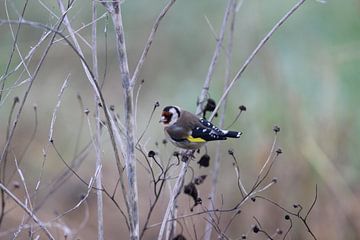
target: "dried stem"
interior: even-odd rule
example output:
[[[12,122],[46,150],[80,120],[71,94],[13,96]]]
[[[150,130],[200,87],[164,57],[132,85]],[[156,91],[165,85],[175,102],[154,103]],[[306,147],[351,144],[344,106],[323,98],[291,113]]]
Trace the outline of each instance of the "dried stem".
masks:
[[[13,43],[12,49],[10,55],[9,60],[6,66],[4,75],[5,77],[8,73],[14,54],[16,48],[18,52],[20,57],[21,57],[22,63],[24,63],[24,67],[27,69],[26,65],[19,50],[17,45],[19,32],[20,32],[21,24],[22,23],[19,23],[15,36],[13,36],[14,40]],[[0,103],[2,99],[2,94],[4,89],[5,83],[6,78],[3,78],[1,83],[0,92]],[[22,11],[21,18],[22,19],[25,13],[26,8],[28,3],[28,0],[26,0]],[[8,19],[9,19],[6,3],[7,1],[5,0],[5,8]],[[13,35],[13,31],[11,25],[11,24],[9,25],[12,35]]]
[[[96,168],[99,169],[99,173],[96,177],[96,183],[97,191],[96,189],[97,201],[97,226],[98,240],[104,240],[104,212],[103,214],[104,209],[102,192],[101,187],[102,189],[102,173],[101,168],[102,170],[101,145],[101,130],[100,109],[99,105],[101,100],[95,94],[95,118],[96,128],[95,139],[94,146],[95,144],[96,162]],[[99,81],[98,65],[97,50],[97,19],[96,6],[97,4],[94,0],[92,3],[92,35],[91,42],[93,70],[95,81]]]
[[[1,183],[0,182],[0,187],[10,198],[14,200],[16,204],[22,208],[33,220],[33,221],[39,225],[39,226],[44,232],[47,236],[48,238],[53,240],[55,239],[46,227],[38,217],[24,204],[7,188]]]
[[[128,185],[127,201],[128,203],[128,211],[130,227],[130,239],[134,240],[139,238],[139,222],[138,199],[135,151],[135,123],[134,112],[133,85],[131,82],[128,64],[127,54],[123,24],[122,19],[122,13],[120,0],[112,2],[112,9],[108,4],[108,11],[110,12],[113,22],[115,31],[116,39],[117,53],[122,85],[123,89],[124,97],[125,121],[125,133],[126,137],[125,141],[126,145],[125,150],[125,160]]]
[[[209,67],[206,78],[205,79],[204,84],[199,97],[196,112],[197,115],[201,114],[203,110],[203,106],[206,100],[210,86],[211,79],[213,74],[214,73],[218,58],[219,57],[223,42],[227,24],[231,9],[233,0],[229,0],[226,8],[225,11],[217,42]]]
[[[24,95],[21,101],[20,106],[16,115],[15,119],[11,128],[9,132],[9,136],[2,151],[0,159],[0,165],[3,160],[10,145],[18,123],[24,106],[31,89],[35,79],[36,79],[38,73],[39,73],[40,69],[43,64],[46,57],[51,47],[56,36],[56,33],[59,29],[65,16],[66,15],[63,15],[58,24],[56,29],[53,34],[50,41],[46,47],[33,74],[31,75],[29,83]],[[7,20],[9,21],[0,20],[0,25],[4,23],[15,24],[19,24],[21,21],[24,25],[25,23],[23,19],[19,21]]]
[[[180,192],[182,186],[184,181],[185,176],[190,160],[188,160],[182,164],[181,169],[176,182],[173,188],[167,208],[164,216],[162,221],[158,237],[158,240],[162,240],[165,230],[167,224],[170,219],[169,218],[171,209],[173,209],[173,206],[176,198]]]
[[[229,6],[226,10],[225,15],[231,14],[230,30],[230,34],[228,42],[226,58],[227,60],[225,76],[224,91],[225,91],[229,83],[230,79],[230,72],[232,60],[232,50],[233,40],[234,28],[235,18],[236,0],[229,0]],[[220,164],[221,148],[222,143],[219,141],[216,147],[216,153],[214,162],[212,170],[212,178],[211,191],[209,197],[214,201],[216,201],[216,197],[218,177],[220,168]],[[227,101],[225,99],[220,117],[219,128],[222,129],[224,125],[225,120],[226,104]],[[212,230],[213,228],[210,222],[208,222],[205,228],[205,234],[204,239],[207,240],[211,239]],[[208,206],[208,208],[211,208],[211,200]],[[228,10],[231,13],[227,13]],[[225,17],[224,20],[225,22]]]
[[[123,178],[123,173],[124,169],[120,160],[116,142],[116,138],[117,130],[116,126],[113,124],[113,120],[107,107],[102,93],[98,82],[96,80],[94,75],[89,66],[85,60],[82,51],[78,42],[76,38],[73,30],[67,17],[65,15],[64,23],[74,43],[74,45],[69,41],[65,38],[64,39],[70,46],[80,58],[83,68],[92,87],[96,95],[100,100],[103,107],[110,137],[115,157],[118,170],[120,177],[120,184],[128,212],[129,212],[129,201],[127,200],[126,193],[125,184]],[[65,11],[62,1],[58,0],[58,4],[62,13],[66,12]],[[63,37],[63,35],[57,32],[57,33]]]
[[[169,1],[165,7],[163,9],[159,15],[154,23],[154,24],[150,33],[144,49],[136,67],[134,71],[133,75],[131,79],[131,85],[134,86],[138,78],[140,72],[145,61],[145,59],[153,42],[155,35],[161,21],[174,3],[175,3],[176,0],[169,0]]]
[[[235,76],[230,83],[228,87],[218,102],[218,104],[209,119],[210,120],[212,120],[222,104],[224,100],[229,93],[233,86],[236,81],[240,79],[243,73],[246,69],[247,67],[252,61],[257,54],[262,48],[279,27],[305,2],[305,0],[300,0],[278,21],[268,33],[260,42],[246,60]]]

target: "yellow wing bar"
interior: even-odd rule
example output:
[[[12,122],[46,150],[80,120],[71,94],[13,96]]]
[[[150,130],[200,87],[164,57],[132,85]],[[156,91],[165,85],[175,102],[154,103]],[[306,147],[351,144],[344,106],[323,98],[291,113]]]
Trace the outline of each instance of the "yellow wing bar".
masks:
[[[203,140],[205,139],[199,137],[195,138],[191,136],[189,136],[188,135],[187,140],[193,143],[199,143],[206,142],[206,140]]]

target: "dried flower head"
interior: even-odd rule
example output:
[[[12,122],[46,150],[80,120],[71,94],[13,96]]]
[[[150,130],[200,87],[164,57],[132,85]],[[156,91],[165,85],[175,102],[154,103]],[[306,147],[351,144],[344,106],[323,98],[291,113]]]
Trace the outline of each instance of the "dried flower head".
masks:
[[[195,184],[198,185],[202,184],[205,179],[206,179],[207,175],[202,175],[200,176],[195,178],[194,181]]]
[[[195,207],[197,205],[202,203],[201,197],[200,199],[198,196],[198,191],[195,184],[192,182],[190,182],[190,183],[184,186],[184,193],[192,197],[194,201],[194,205],[191,209],[192,212],[193,207]]]
[[[178,234],[177,236],[172,239],[174,240],[186,240],[186,239],[182,234]]]
[[[152,150],[150,150],[148,153],[148,157],[152,158],[157,154]]]
[[[280,127],[275,125],[273,128],[273,131],[276,133],[280,132]]]
[[[197,163],[201,166],[199,167],[209,167],[210,157],[208,154],[204,154]]]
[[[247,109],[244,105],[240,105],[239,108],[240,111],[246,111]]]

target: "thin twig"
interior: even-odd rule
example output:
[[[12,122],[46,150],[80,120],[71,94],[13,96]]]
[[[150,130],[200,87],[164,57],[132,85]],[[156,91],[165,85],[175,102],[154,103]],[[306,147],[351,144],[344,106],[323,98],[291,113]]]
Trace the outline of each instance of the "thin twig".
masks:
[[[262,48],[279,27],[305,2],[305,0],[300,0],[278,21],[268,33],[260,42],[246,60],[233,79],[230,83],[228,87],[219,100],[217,105],[209,119],[211,121],[214,117],[222,103],[232,88],[235,82],[240,79],[243,73],[246,69],[247,67],[252,61],[257,54]]]
[[[162,240],[167,222],[169,221],[170,211],[173,207],[175,200],[179,193],[183,184],[188,165],[189,165],[190,159],[182,164],[181,169],[176,182],[173,188],[172,194],[171,194],[165,214],[162,221],[158,237],[158,240]]]
[[[230,72],[232,61],[232,55],[233,37],[234,33],[235,15],[236,2],[236,0],[229,1],[229,8],[227,8],[225,14],[229,11],[229,15],[231,15],[229,39],[228,41],[226,59],[226,68],[225,75],[224,92],[227,87],[229,83],[230,79]],[[210,198],[216,201],[217,183],[220,170],[220,166],[221,148],[222,143],[219,141],[217,144],[215,158],[212,170],[212,182],[211,186]],[[224,125],[225,119],[225,115],[227,104],[226,105],[227,100],[225,100],[220,116],[219,128],[222,129]],[[207,240],[211,239],[212,227],[210,223],[208,222],[205,228],[205,234],[204,239]],[[211,201],[208,206],[210,208]]]
[[[70,76],[70,74],[68,74],[68,75],[65,79],[58,95],[58,98],[57,103],[54,109],[52,116],[49,130],[49,134],[48,141],[51,142],[53,141],[53,137],[54,127],[57,115],[57,113],[60,107],[62,99],[63,94],[65,90],[68,86],[68,80]]]
[[[206,78],[205,79],[198,101],[197,109],[196,110],[196,114],[199,115],[203,110],[203,105],[206,99],[209,90],[211,79],[213,75],[221,49],[225,34],[226,28],[228,21],[233,0],[229,0],[227,4],[227,6],[225,10],[222,23],[214,52],[210,63]]]
[[[15,154],[13,154],[14,156],[15,165],[19,175],[21,181],[24,187],[26,198],[29,205],[29,210],[33,212],[33,208],[32,206],[31,199],[26,182],[26,181],[21,169],[19,167],[18,162],[16,158]]]
[[[161,21],[169,10],[176,0],[170,0],[167,4],[163,9],[155,21],[146,43],[143,51],[136,67],[134,71],[133,75],[131,79],[131,85],[134,86],[138,78],[140,72],[145,61],[147,55],[152,44],[157,30]]]
[[[16,202],[16,204],[22,208],[33,220],[34,222],[38,224],[40,228],[44,231],[48,238],[53,240],[55,239],[46,227],[38,217],[25,205],[7,188],[1,183],[0,184],[0,188],[4,190],[7,195]]]
[[[30,81],[23,97],[22,100],[11,129],[9,135],[9,137],[6,142],[0,157],[0,165],[3,160],[6,153],[7,152],[10,145],[21,114],[26,101],[32,87],[33,83],[36,78],[45,59],[51,47],[59,29],[65,16],[63,14],[62,17],[58,24],[56,29],[54,29],[54,32],[50,41],[46,47],[33,74],[31,76]],[[24,24],[30,24],[25,22],[22,18],[20,21],[8,20],[1,20],[0,18],[0,25],[5,24],[3,23],[15,24],[21,22]]]
[[[112,11],[110,13],[113,21],[116,38],[116,47],[119,67],[124,96],[125,134],[125,161],[128,185],[126,200],[128,205],[128,213],[130,228],[130,239],[135,240],[139,239],[139,213],[138,200],[137,177],[136,169],[135,146],[135,124],[134,111],[133,86],[130,75],[129,70],[123,23],[122,16],[122,10],[120,0],[112,2]],[[122,190],[125,194],[125,189]]]
[[[113,120],[109,111],[106,105],[105,100],[98,82],[95,78],[94,74],[91,70],[85,59],[80,46],[76,38],[73,30],[67,17],[65,15],[64,23],[67,28],[68,32],[69,32],[74,43],[74,46],[68,39],[64,38],[64,39],[70,46],[80,58],[83,68],[90,83],[94,90],[96,95],[99,99],[103,107],[104,112],[107,123],[109,133],[115,157],[116,163],[120,177],[120,184],[128,213],[129,211],[129,202],[126,196],[126,190],[125,185],[123,179],[123,173],[124,169],[121,162],[118,151],[115,136],[117,132],[116,126],[112,124]],[[66,12],[65,11],[62,1],[58,0],[58,4],[62,13]],[[64,36],[57,33],[61,36],[64,37]]]
[[[19,32],[20,32],[21,24],[20,22],[19,24],[14,37],[14,35],[13,30],[10,23],[10,25],[9,25],[13,39],[14,39],[12,49],[10,55],[9,60],[6,66],[4,76],[8,74],[12,59],[14,55],[15,49],[17,50],[21,59],[21,62],[24,63],[24,68],[28,71],[29,75],[30,76],[31,76],[26,65],[22,56],[20,53],[20,52],[17,45]],[[2,79],[1,87],[0,92],[0,102],[1,102],[3,90],[4,90],[5,83],[5,79]],[[22,10],[21,19],[22,19],[25,13],[26,8],[28,3],[28,0],[26,0],[26,1]],[[8,21],[9,20],[9,16],[6,3],[7,1],[5,0],[5,9],[7,17]]]
[[[91,177],[90,181],[89,181],[86,194],[83,196],[81,196],[81,200],[73,207],[69,209],[63,213],[59,215],[50,221],[51,222],[55,221],[63,217],[71,212],[72,212],[81,206],[87,199],[91,191],[94,187],[93,187],[95,180],[94,180],[101,169],[101,167],[96,169],[93,177]]]
[[[316,185],[315,192],[315,196],[313,201],[309,209],[304,218],[306,220],[314,206],[317,200],[318,194],[317,183]]]
[[[98,240],[104,240],[104,208],[102,192],[102,171],[100,170],[96,178],[96,186],[98,190],[96,190],[97,200],[97,230]],[[97,49],[97,10],[96,6],[97,4],[94,0],[92,3],[92,35],[91,42],[93,70],[95,81],[99,81]],[[100,102],[99,98],[95,94],[95,119],[96,129],[94,147],[95,145],[96,161],[96,168],[101,169],[102,165],[101,148],[101,129],[100,110],[99,106]],[[107,14],[103,14],[104,17]]]

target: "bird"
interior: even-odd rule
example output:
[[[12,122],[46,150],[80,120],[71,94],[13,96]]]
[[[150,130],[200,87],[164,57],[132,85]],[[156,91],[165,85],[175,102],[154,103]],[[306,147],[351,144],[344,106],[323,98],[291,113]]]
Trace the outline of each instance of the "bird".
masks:
[[[223,130],[219,128],[214,125],[209,121],[203,118],[199,118],[194,114],[188,111],[183,110],[177,106],[166,106],[162,112],[161,117],[159,122],[163,124],[165,134],[168,140],[178,147],[183,149],[190,150],[197,150],[209,141],[224,140],[228,138],[240,138],[243,132]]]

